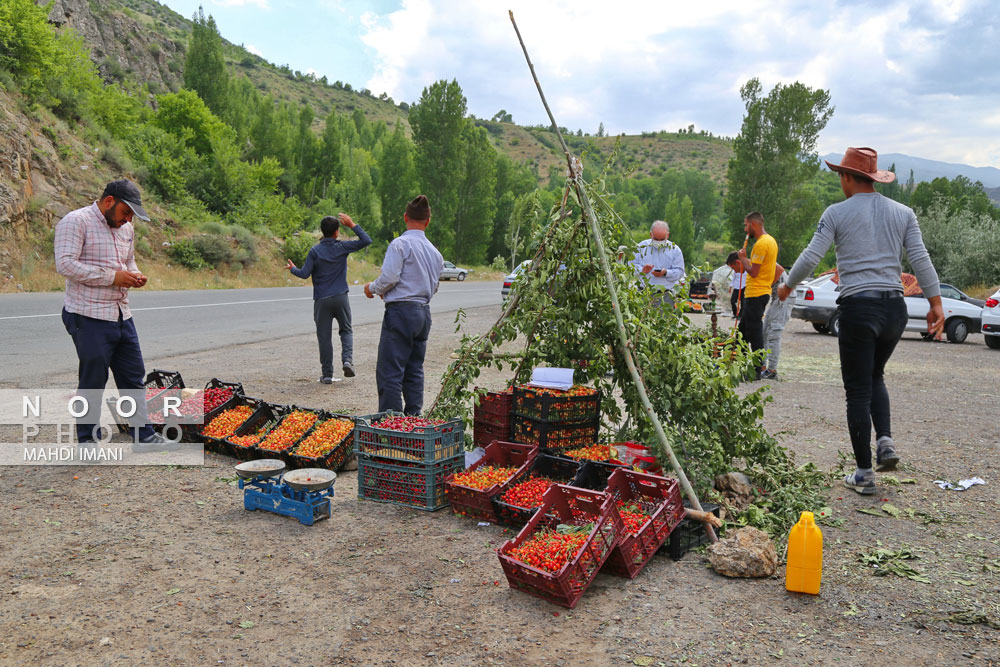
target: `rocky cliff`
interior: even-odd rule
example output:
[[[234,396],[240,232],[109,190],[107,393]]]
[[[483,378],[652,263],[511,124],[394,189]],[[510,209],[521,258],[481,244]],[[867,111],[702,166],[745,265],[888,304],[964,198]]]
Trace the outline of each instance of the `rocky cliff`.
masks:
[[[69,26],[78,31],[92,50],[92,57],[106,81],[129,79],[152,84],[153,92],[177,89],[182,83],[181,75],[186,39],[178,33],[186,33],[183,18],[155,2],[143,3],[143,10],[153,14],[140,14],[113,0],[53,0],[48,20],[58,27]],[[179,38],[172,38],[166,33],[174,33]],[[44,0],[37,0],[38,5],[45,4]]]

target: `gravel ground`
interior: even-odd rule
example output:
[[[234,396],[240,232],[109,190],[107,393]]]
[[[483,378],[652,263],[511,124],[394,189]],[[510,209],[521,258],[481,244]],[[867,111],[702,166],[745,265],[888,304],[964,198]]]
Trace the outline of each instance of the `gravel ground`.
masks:
[[[825,571],[819,597],[787,594],[782,579],[730,580],[714,574],[696,552],[677,562],[658,555],[634,582],[601,574],[573,612],[508,589],[494,551],[511,534],[497,526],[482,526],[444,511],[431,514],[357,500],[355,472],[338,477],[332,519],[309,527],[277,515],[244,512],[240,492],[231,482],[233,460],[210,453],[200,468],[0,467],[0,512],[5,536],[0,551],[0,664],[166,664],[189,665],[332,664],[563,665],[752,664],[781,659],[793,664],[828,664],[1000,662],[1000,531],[996,525],[1000,463],[997,422],[999,356],[974,335],[964,346],[925,342],[906,333],[888,369],[896,441],[904,461],[892,480],[884,475],[879,496],[864,498],[834,485],[828,502],[841,526],[825,526]],[[374,364],[378,325],[355,329],[359,376],[330,386],[317,385],[315,338],[306,336],[150,361],[148,367],[179,369],[190,387],[216,376],[243,381],[248,393],[273,401],[363,413],[375,410]],[[801,459],[834,470],[840,452],[849,452],[835,340],[793,320],[785,332],[779,382],[773,382],[764,422]],[[909,562],[929,583],[892,575],[878,576],[856,560],[860,552],[907,545],[920,558]],[[428,404],[458,338],[450,321],[439,316],[428,354]],[[931,481],[975,476],[988,482],[963,493],[939,490]],[[497,315],[496,307],[469,310],[466,330],[485,331]],[[55,376],[51,381],[72,386],[73,376]]]

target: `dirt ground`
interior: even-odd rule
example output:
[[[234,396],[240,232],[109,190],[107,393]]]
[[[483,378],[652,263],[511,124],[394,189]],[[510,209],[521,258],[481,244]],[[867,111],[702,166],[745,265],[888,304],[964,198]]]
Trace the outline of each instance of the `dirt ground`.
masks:
[[[444,510],[432,514],[356,499],[356,472],[339,475],[332,519],[307,527],[281,516],[243,511],[241,493],[231,482],[233,460],[210,453],[200,468],[0,467],[0,577],[0,664],[327,665],[564,665],[755,664],[779,660],[792,664],[940,664],[970,661],[1000,664],[1000,458],[997,420],[999,355],[974,334],[964,346],[925,342],[906,333],[888,369],[896,441],[904,460],[892,481],[883,476],[879,496],[864,498],[834,485],[828,502],[841,526],[825,526],[825,569],[819,597],[786,594],[781,576],[763,580],[729,580],[713,573],[698,552],[676,562],[659,555],[633,582],[601,574],[573,612],[509,589],[494,551],[511,534],[497,526],[482,526]],[[148,367],[178,369],[191,387],[216,376],[243,381],[248,393],[279,402],[358,412],[375,410],[374,357],[378,326],[355,329],[359,377],[329,386],[317,385],[315,339],[305,336],[147,362]],[[766,426],[802,460],[833,470],[840,452],[849,452],[835,340],[793,320],[785,332],[781,366],[765,416]],[[878,575],[857,560],[861,551],[910,546],[919,558],[908,562],[930,581]],[[458,337],[449,318],[437,317],[428,357],[428,403]],[[931,480],[975,477],[988,481],[963,493],[939,490]],[[468,311],[467,330],[484,331],[497,313],[493,307]],[[73,376],[55,376],[50,380],[72,386]],[[898,517],[881,509],[888,502]]]

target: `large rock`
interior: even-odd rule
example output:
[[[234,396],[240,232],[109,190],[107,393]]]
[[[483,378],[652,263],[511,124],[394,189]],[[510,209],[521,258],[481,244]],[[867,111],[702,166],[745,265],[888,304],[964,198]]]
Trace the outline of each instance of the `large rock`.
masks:
[[[769,577],[775,573],[778,565],[778,556],[774,545],[769,536],[761,530],[750,527],[743,527],[708,548],[708,557],[713,568],[717,573],[731,577]]]
[[[728,492],[742,496],[751,496],[752,492],[752,487],[749,479],[745,474],[736,472],[730,472],[716,476],[715,481],[715,488],[722,492]]]
[[[718,475],[715,479],[715,487],[731,507],[738,513],[744,510],[753,502],[752,487],[750,481],[745,475],[736,471]]]

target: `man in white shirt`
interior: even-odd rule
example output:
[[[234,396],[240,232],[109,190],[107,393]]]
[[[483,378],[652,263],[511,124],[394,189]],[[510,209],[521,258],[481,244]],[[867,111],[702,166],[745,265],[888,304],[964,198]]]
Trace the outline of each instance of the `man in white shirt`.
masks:
[[[682,280],[686,274],[682,250],[675,244],[669,240],[669,226],[665,221],[657,220],[651,225],[650,238],[639,243],[633,262],[633,267],[642,278],[649,289],[659,292],[653,303],[659,305],[663,303],[673,306],[671,293],[676,284]]]

